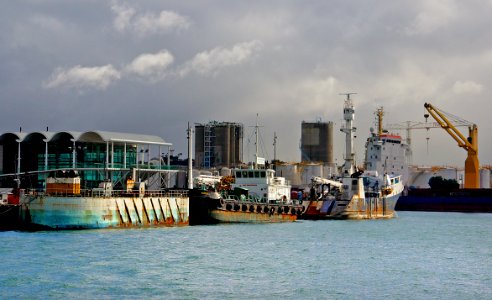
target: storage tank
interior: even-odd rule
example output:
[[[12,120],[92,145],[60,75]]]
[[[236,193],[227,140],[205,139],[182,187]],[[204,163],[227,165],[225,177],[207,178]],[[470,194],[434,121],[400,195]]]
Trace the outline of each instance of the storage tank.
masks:
[[[330,178],[333,176],[338,174],[336,165],[334,164],[330,164],[328,165],[324,165],[323,168],[323,178]]]
[[[333,163],[333,122],[305,122],[303,121],[301,125],[301,162],[321,162],[331,164]]]
[[[490,170],[488,169],[481,169],[480,172],[480,188],[490,188]]]
[[[301,178],[302,184],[306,185],[310,183],[312,178],[316,176],[317,177],[323,177],[323,164],[318,163],[318,164],[312,163],[314,164],[309,164],[302,166],[301,173]]]
[[[288,180],[289,180],[292,186],[298,186],[301,184],[300,173],[299,175],[297,164],[284,164],[282,165],[276,165],[275,169],[276,171],[275,175],[278,176],[285,177],[287,181]]]
[[[243,155],[242,151],[243,145],[243,125],[239,123],[223,122],[212,121],[206,124],[195,124],[195,167],[201,167],[208,168],[225,166],[230,167],[236,166],[242,162]]]

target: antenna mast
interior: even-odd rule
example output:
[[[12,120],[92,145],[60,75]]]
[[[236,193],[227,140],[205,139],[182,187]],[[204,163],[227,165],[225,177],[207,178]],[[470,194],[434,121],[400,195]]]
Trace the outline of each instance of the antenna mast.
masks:
[[[258,166],[258,160],[259,146],[258,127],[259,129],[258,120],[258,112],[256,117],[255,134],[255,161],[254,165],[256,169]]]
[[[276,161],[277,161],[276,151],[277,141],[277,136],[275,131],[274,133],[274,139],[273,143],[274,149],[274,156],[273,160]]]
[[[343,93],[342,95],[346,95],[346,98],[344,102],[344,106],[343,113],[345,122],[345,126],[339,129],[346,134],[346,141],[345,162],[343,168],[343,172],[349,175],[354,174],[354,165],[355,155],[353,149],[353,145],[354,133],[356,129],[353,125],[354,118],[355,114],[354,106],[349,96],[357,93]]]

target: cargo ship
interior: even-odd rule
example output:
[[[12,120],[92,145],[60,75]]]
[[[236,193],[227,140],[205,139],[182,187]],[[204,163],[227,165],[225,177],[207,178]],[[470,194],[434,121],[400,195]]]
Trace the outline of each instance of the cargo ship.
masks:
[[[357,170],[354,163],[353,141],[355,129],[353,123],[355,111],[353,103],[350,98],[350,94],[346,94],[343,112],[345,125],[341,130],[346,136],[346,145],[345,162],[343,166],[341,175],[331,179],[313,177],[311,185],[309,198],[302,203],[307,207],[301,218],[306,219],[370,219],[391,218],[396,216],[395,206],[404,188],[401,176],[394,171],[387,170],[388,163],[396,164],[397,158],[404,158],[404,154],[400,154],[404,149],[401,145],[401,137],[384,133],[380,124],[378,133],[371,132],[366,144],[366,170]],[[379,173],[378,170],[381,166],[385,172]],[[382,124],[382,109],[379,123]],[[376,163],[383,161],[382,165]]]
[[[445,212],[489,213],[492,213],[492,189],[430,189],[410,188],[400,199],[397,204],[396,210],[401,211],[422,211]]]
[[[396,209],[401,210],[433,211],[454,212],[492,212],[492,192],[490,188],[490,167],[485,166],[480,169],[478,154],[478,126],[474,123],[451,114],[429,103],[425,103],[424,108],[429,112],[423,115],[426,119],[432,116],[437,123],[436,127],[442,128],[457,142],[458,146],[467,151],[467,155],[463,171],[446,167],[417,168],[408,184],[408,188],[402,197]],[[468,127],[468,136],[460,132],[457,127]],[[427,185],[431,188],[415,188]],[[433,175],[428,178],[424,175]],[[460,188],[462,183],[464,188]]]

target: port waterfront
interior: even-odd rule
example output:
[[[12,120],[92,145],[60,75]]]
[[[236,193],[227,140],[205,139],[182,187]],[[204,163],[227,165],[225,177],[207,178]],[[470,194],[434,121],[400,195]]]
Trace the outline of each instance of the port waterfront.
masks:
[[[1,299],[86,299],[90,298],[181,299],[407,299],[492,299],[492,293],[492,214],[435,213],[431,212],[399,212],[399,218],[384,220],[354,221],[302,221],[284,224],[246,224],[134,229],[109,229],[76,231],[0,232],[0,250],[3,270],[0,274]]]

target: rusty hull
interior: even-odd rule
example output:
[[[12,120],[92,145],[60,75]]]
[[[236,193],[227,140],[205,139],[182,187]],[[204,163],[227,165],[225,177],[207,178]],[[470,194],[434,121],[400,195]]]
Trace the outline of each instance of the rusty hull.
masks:
[[[95,197],[73,196],[25,195],[21,204],[22,210],[21,214],[23,223],[37,227],[52,229],[74,229],[97,228],[128,227],[171,226],[183,226],[189,224],[189,200],[187,195],[165,196],[166,195],[137,197]]]
[[[238,210],[230,210],[218,208],[210,211],[211,217],[219,222],[234,223],[268,223],[289,222],[293,222],[297,220],[297,213],[278,213],[278,206],[252,205],[251,212],[248,208],[246,211]]]

